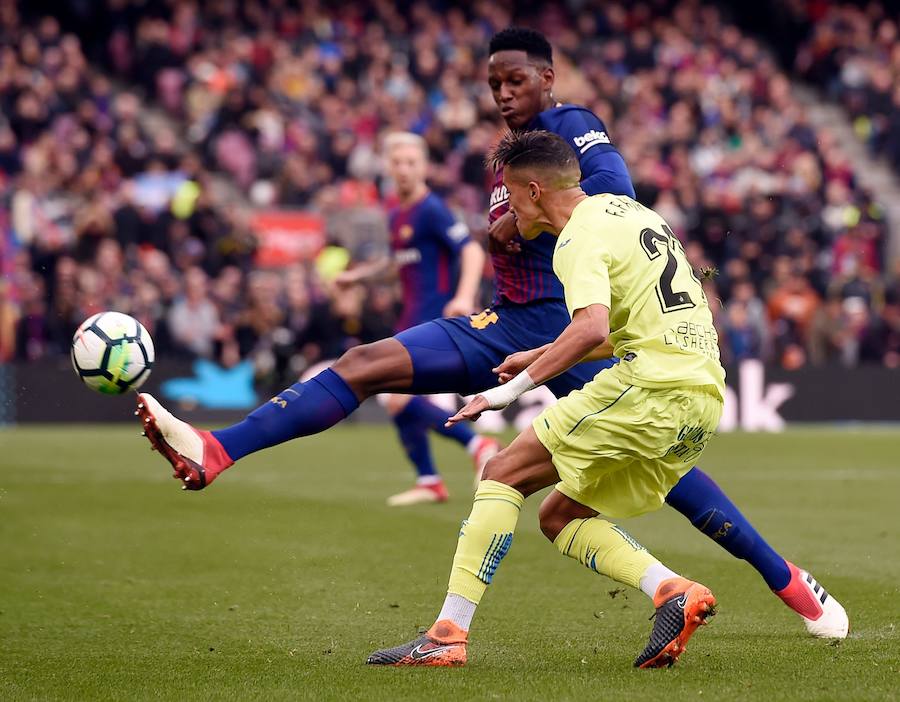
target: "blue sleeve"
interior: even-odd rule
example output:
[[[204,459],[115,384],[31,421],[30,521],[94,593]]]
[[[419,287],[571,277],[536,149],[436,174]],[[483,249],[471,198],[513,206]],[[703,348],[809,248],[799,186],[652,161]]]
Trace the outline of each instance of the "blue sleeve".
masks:
[[[610,141],[604,124],[599,118],[587,109],[568,109],[562,112],[551,129],[567,140],[578,156],[582,174],[582,188],[589,195],[609,193],[634,197],[635,191],[625,161]]]
[[[429,220],[428,232],[434,237],[455,256],[459,255],[462,248],[471,240],[468,228],[464,223],[457,220],[447,206],[442,201],[436,201],[426,214]]]

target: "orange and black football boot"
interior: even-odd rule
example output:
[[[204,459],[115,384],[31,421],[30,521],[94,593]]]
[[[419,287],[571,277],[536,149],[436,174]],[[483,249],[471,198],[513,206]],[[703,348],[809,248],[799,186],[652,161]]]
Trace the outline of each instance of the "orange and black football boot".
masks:
[[[678,577],[665,580],[660,584],[654,597],[655,613],[653,617],[655,621],[647,646],[634,662],[634,667],[645,668],[671,667],[685,650],[687,642],[701,624],[706,624],[708,617],[715,615],[716,599],[705,585]]]
[[[438,667],[461,666],[467,662],[467,632],[449,620],[442,620],[435,623],[423,636],[396,647],[380,650],[373,653],[367,659],[367,665],[408,666],[429,666]]]

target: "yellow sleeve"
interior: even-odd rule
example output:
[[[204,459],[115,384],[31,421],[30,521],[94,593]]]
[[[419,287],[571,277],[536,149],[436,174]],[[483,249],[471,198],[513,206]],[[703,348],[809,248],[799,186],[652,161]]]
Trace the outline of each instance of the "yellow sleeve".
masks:
[[[566,271],[561,277],[565,290],[566,303],[570,313],[593,304],[601,304],[611,308],[611,297],[609,276],[610,256],[609,251],[603,246],[600,238],[588,231],[580,231],[573,239],[566,252]]]

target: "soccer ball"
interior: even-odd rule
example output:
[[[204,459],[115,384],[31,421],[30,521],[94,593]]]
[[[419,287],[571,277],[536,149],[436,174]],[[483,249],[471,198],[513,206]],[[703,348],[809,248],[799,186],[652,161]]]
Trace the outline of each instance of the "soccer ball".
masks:
[[[104,394],[121,394],[130,389],[137,389],[148,377],[153,365],[155,354],[152,340],[146,329],[134,318],[125,314],[108,311],[91,316],[80,325],[73,338],[71,353],[73,367],[81,379],[89,388]]]

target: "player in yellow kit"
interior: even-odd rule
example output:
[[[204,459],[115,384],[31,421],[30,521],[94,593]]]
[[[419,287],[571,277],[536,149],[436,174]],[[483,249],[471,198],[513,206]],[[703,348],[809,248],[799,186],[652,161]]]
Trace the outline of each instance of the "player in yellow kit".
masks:
[[[477,396],[448,422],[477,418],[484,410],[503,408],[521,394],[586,358],[617,355],[622,361],[545,411],[511,445],[488,463],[469,518],[462,523],[446,601],[433,627],[419,639],[370,655],[369,664],[406,665],[458,665],[466,662],[468,630],[477,605],[509,547],[524,498],[545,487],[556,486],[541,508],[541,528],[561,552],[599,573],[642,590],[653,599],[657,614],[648,644],[634,663],[641,668],[673,665],[693,632],[713,611],[715,600],[709,589],[666,568],[620,528],[598,515],[621,519],[660,508],[668,492],[691,467],[716,429],[722,410],[725,378],[710,310],[678,240],[660,216],[626,196],[604,195],[588,196],[580,189],[578,159],[564,140],[546,131],[509,133],[492,153],[493,166],[502,168],[520,233],[527,239],[545,230],[558,236],[553,266],[564,287],[572,322],[551,345],[509,356],[497,370],[502,384]]]
[[[611,517],[626,518],[657,509],[682,475],[688,471],[719,423],[724,398],[725,374],[719,360],[718,338],[703,291],[686,259],[680,243],[660,216],[630,198],[605,194],[581,199],[559,237],[554,255],[554,269],[563,282],[570,315],[596,304],[609,311],[609,340],[621,362],[546,410],[533,424],[538,438],[551,454],[562,483],[556,489],[576,501]]]

